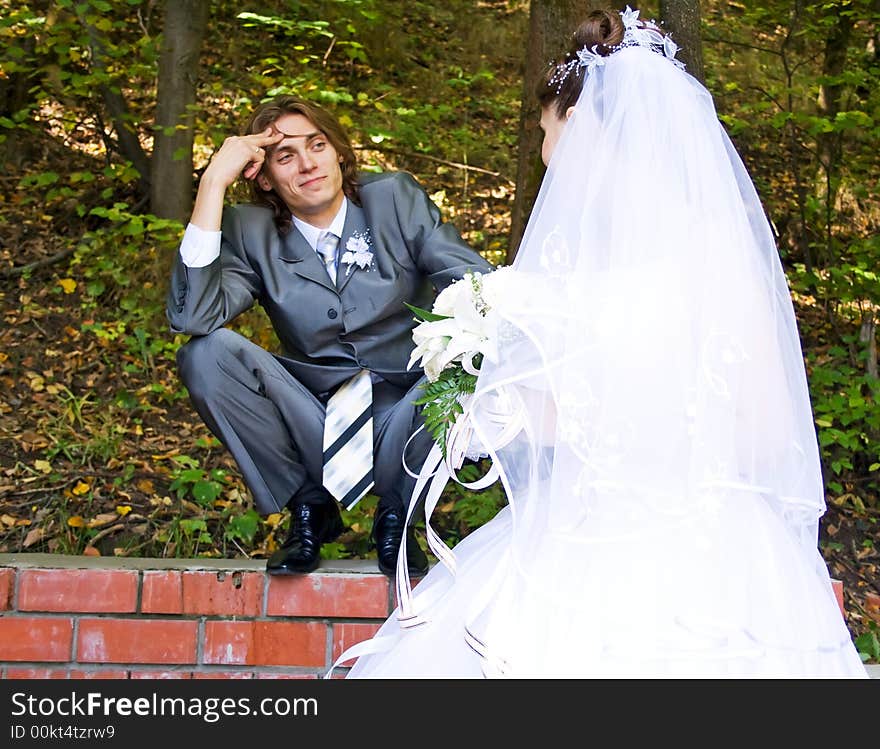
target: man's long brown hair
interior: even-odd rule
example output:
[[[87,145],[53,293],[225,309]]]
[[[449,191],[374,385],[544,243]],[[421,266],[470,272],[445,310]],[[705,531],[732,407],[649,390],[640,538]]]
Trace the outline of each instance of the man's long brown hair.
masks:
[[[300,114],[313,123],[317,129],[325,135],[341,158],[340,166],[342,173],[344,195],[355,204],[359,204],[358,168],[355,154],[347,134],[342,126],[332,114],[318,105],[291,95],[282,95],[270,101],[260,104],[253,113],[245,129],[245,134],[252,134],[261,132],[286,114]],[[289,232],[292,222],[290,209],[274,190],[263,190],[255,178],[251,183],[251,191],[254,202],[272,208],[275,225],[282,234]]]

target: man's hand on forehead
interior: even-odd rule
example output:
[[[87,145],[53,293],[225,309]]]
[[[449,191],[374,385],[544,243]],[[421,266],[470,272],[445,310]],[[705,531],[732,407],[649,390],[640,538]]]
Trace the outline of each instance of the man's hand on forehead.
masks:
[[[273,123],[270,126],[273,135],[281,135],[284,137],[277,143],[270,147],[270,149],[276,147],[289,138],[305,138],[307,141],[315,137],[324,135],[321,131],[316,130],[311,132],[294,134],[285,132],[281,130]]]

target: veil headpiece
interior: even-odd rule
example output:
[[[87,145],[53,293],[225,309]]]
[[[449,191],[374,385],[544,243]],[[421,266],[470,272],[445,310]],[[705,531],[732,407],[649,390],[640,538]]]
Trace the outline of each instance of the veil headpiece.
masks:
[[[679,68],[684,69],[684,64],[675,58],[679,48],[670,35],[663,33],[656,21],[639,21],[639,11],[626,6],[625,10],[619,13],[625,29],[623,40],[618,44],[611,47],[606,55],[601,54],[597,45],[583,47],[577,51],[576,58],[564,63],[559,63],[549,81],[550,85],[556,87],[556,94],[560,92],[562,86],[570,73],[582,67],[587,75],[597,67],[604,65],[608,56],[628,47],[638,46],[661,54]]]

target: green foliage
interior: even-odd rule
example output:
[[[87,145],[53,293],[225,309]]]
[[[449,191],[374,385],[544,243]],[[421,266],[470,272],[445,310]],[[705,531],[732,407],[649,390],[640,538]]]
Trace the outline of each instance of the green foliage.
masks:
[[[452,547],[470,532],[492,519],[507,502],[502,485],[497,481],[485,489],[478,492],[470,491],[457,482],[451,480],[443,492],[443,499],[449,503],[442,507],[448,515],[449,521],[439,521],[444,527],[444,537],[447,544]],[[491,467],[491,463],[487,458],[476,463],[470,462],[464,464],[457,472],[457,479],[463,483],[473,483],[484,476]]]
[[[231,515],[228,519],[226,528],[224,532],[224,537],[231,541],[240,541],[246,547],[252,547],[256,534],[260,524],[260,517],[252,507],[240,514]]]
[[[450,367],[442,371],[434,382],[426,381],[421,387],[422,395],[413,402],[424,406],[422,413],[426,428],[440,447],[444,459],[446,455],[448,432],[463,409],[461,401],[462,397],[474,393],[476,377],[460,367]],[[474,359],[475,366],[479,368],[479,356]]]
[[[855,638],[855,645],[863,662],[869,662],[880,663],[880,627],[874,621],[869,621],[867,627],[867,631]]]
[[[877,271],[880,249],[879,183],[880,155],[877,151],[880,71],[875,52],[870,53],[880,20],[880,10],[867,0],[838,0],[824,3],[746,2],[735,7],[711,3],[705,18],[712,37],[722,41],[704,46],[710,78],[718,109],[756,181],[763,201],[779,233],[779,245],[798,312],[828,492],[835,497],[854,490],[876,506],[880,487],[875,467],[880,461],[880,410],[877,405],[876,351],[873,347],[880,287]]]

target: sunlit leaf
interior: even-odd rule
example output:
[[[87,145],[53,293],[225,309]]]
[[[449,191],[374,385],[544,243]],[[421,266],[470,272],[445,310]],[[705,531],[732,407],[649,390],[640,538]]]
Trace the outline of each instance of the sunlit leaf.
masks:
[[[45,528],[38,526],[29,531],[23,542],[23,547],[27,548],[41,540],[45,535]]]
[[[101,513],[88,521],[88,528],[94,528],[103,527],[112,523],[119,519],[115,513]]]

